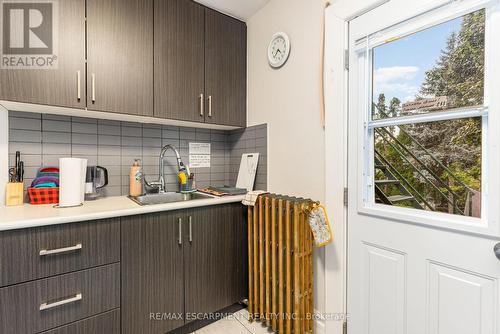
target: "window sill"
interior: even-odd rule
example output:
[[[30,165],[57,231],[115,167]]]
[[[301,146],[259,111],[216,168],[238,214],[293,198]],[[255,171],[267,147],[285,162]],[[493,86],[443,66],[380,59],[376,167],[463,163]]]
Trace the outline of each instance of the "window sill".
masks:
[[[392,206],[388,206],[381,204],[374,204],[368,205],[361,203],[357,210],[358,214],[383,219],[390,220],[397,223],[401,223],[419,225],[432,228],[444,229],[459,232],[463,232],[481,235],[485,236],[498,237],[499,233],[498,227],[498,223],[485,217],[481,218],[468,217],[436,212],[432,212],[409,208],[396,207]]]

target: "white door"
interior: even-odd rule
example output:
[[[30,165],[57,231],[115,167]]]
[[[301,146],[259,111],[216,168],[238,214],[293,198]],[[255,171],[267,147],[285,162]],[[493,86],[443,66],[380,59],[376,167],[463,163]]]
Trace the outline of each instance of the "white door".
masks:
[[[350,22],[349,116],[348,303],[348,334],[500,334],[500,252],[494,250],[500,239],[500,137],[500,8],[497,1],[466,0],[458,1],[392,0]]]

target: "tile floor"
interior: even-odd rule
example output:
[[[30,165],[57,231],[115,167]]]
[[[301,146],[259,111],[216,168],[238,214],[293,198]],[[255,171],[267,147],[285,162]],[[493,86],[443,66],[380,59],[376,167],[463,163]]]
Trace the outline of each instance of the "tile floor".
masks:
[[[242,309],[231,317],[223,319],[201,329],[195,332],[195,334],[259,334],[268,334],[272,332],[270,332],[258,322],[248,322],[248,317],[249,315],[247,309]]]

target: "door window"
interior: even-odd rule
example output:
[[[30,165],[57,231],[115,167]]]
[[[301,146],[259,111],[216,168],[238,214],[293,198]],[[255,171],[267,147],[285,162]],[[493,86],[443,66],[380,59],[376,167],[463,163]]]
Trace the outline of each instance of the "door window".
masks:
[[[396,39],[390,39],[370,50],[371,76],[371,106],[367,133],[371,156],[367,173],[367,187],[371,188],[370,201],[379,204],[481,218],[483,183],[483,168],[486,157],[483,148],[487,122],[487,109],[484,96],[485,68],[485,10],[481,9]]]

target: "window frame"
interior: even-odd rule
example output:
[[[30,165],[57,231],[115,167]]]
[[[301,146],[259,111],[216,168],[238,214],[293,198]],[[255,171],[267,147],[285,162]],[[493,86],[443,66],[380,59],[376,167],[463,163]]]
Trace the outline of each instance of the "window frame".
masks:
[[[493,205],[492,198],[499,199],[499,178],[488,173],[491,167],[500,168],[499,152],[496,145],[489,145],[500,141],[497,111],[499,103],[489,95],[491,87],[500,86],[500,78],[493,75],[500,67],[494,65],[495,55],[500,55],[500,47],[495,45],[493,31],[500,31],[500,18],[498,1],[465,0],[460,2],[447,3],[426,11],[408,19],[354,41],[353,52],[355,56],[356,76],[358,82],[350,86],[359,91],[358,110],[364,110],[359,127],[357,140],[362,146],[358,152],[358,175],[357,179],[358,197],[356,202],[358,214],[387,218],[396,221],[434,226],[489,235],[499,235],[500,227],[498,220],[500,210]],[[485,57],[484,102],[482,107],[469,107],[440,112],[433,112],[414,115],[372,120],[373,48],[470,13],[485,8]],[[375,202],[374,179],[374,129],[381,127],[469,118],[482,117],[482,164],[481,187],[481,218],[471,217],[404,207],[391,206]]]

